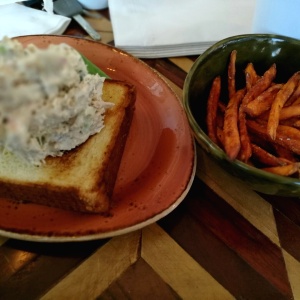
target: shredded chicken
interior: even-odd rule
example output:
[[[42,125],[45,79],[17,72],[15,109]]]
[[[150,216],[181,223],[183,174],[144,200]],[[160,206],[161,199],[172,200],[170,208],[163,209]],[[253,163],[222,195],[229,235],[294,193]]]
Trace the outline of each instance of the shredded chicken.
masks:
[[[103,77],[88,74],[87,68],[80,54],[74,49],[66,44],[52,45],[45,49],[40,49],[33,45],[23,47],[18,41],[5,38],[0,42],[0,144],[4,151],[12,152],[31,163],[39,165],[48,156],[61,156],[66,150],[70,150],[84,142],[92,135],[100,131],[104,125],[104,115],[107,109],[113,105],[102,100]]]

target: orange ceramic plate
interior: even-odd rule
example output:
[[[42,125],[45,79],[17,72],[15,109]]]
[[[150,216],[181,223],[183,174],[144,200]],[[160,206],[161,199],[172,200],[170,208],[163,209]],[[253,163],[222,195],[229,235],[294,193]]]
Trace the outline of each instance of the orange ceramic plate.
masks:
[[[193,141],[185,114],[176,95],[157,73],[141,61],[118,49],[92,41],[70,37],[54,36],[26,36],[18,39],[24,44],[33,43],[40,47],[45,47],[51,43],[67,43],[74,47],[105,72],[113,79],[125,80],[134,84],[137,89],[136,109],[115,187],[113,198],[113,206],[109,216],[77,213],[34,204],[15,204],[5,199],[0,199],[0,235],[24,240],[52,242],[79,241],[110,237],[132,231],[141,228],[158,220],[172,211],[183,200],[191,185],[195,170],[195,158]]]

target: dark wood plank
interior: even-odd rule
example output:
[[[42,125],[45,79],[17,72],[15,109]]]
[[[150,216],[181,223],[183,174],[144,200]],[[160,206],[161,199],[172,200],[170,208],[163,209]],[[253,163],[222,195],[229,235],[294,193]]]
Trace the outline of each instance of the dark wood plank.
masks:
[[[300,227],[300,201],[298,197],[281,197],[272,195],[268,195],[260,194],[261,196],[273,206],[275,210],[279,211],[285,216],[293,223],[297,226]]]
[[[300,200],[296,197],[282,197],[266,195],[260,195],[269,202],[273,206],[274,210],[274,214],[276,222],[279,239],[282,247],[295,258],[300,262]]]
[[[300,227],[296,224],[289,218],[281,212],[275,209],[274,213],[277,226],[278,235],[279,237],[282,248],[283,248],[296,259],[300,262]],[[300,282],[300,277],[299,279],[299,284]]]
[[[10,300],[21,299],[36,299],[67,274],[88,257],[99,247],[104,244],[108,240],[101,240],[88,242],[72,243],[38,243],[13,240],[7,240],[9,241],[0,247],[0,255],[2,262],[0,266],[0,299]],[[9,269],[8,275],[5,273]]]
[[[239,299],[292,299],[293,297],[280,247],[274,244],[231,207],[215,194],[198,179],[196,179],[188,198],[170,215],[160,221],[160,225],[202,266],[218,281],[235,296]]]
[[[100,295],[97,299],[100,300],[124,299],[139,300],[141,299],[146,300],[158,299],[171,300],[180,299],[180,298],[171,287],[166,284],[145,261],[141,257],[138,261],[129,268],[127,270],[124,274],[109,286],[109,288]]]

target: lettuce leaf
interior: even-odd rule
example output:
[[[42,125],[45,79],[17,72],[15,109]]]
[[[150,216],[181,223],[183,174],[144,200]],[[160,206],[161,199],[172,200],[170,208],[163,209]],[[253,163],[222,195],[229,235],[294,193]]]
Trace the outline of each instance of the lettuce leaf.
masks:
[[[97,74],[101,77],[110,78],[109,76],[98,67],[95,65],[83,55],[81,54],[82,57],[84,61],[87,66],[87,67],[89,74]]]

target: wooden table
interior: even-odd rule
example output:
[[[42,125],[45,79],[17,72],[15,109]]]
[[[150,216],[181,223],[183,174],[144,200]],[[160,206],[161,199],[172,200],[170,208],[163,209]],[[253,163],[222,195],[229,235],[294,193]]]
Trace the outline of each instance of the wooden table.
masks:
[[[250,190],[226,174],[205,155],[200,151],[198,155],[197,175],[190,191],[186,198],[175,211],[156,223],[140,230],[121,236],[108,239],[74,243],[39,243],[0,238],[0,299],[202,299],[300,299],[300,199],[279,198],[261,195]],[[181,57],[145,60],[145,62],[162,74],[181,98],[185,77],[196,57]],[[113,44],[113,35],[108,11],[102,11],[103,18],[87,18],[94,28],[102,34],[102,42]],[[85,33],[73,21],[65,34],[87,37]]]

